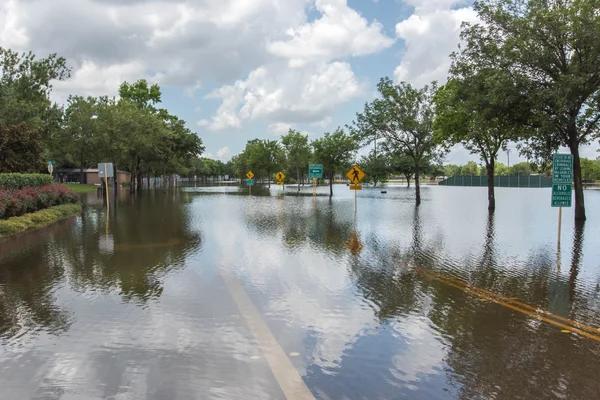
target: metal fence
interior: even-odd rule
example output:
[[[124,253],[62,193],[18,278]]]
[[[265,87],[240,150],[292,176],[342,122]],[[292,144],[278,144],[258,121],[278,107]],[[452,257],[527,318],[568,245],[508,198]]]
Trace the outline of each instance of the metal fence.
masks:
[[[512,187],[529,188],[552,187],[552,178],[539,175],[528,175],[524,176],[494,176],[494,185],[497,187]],[[487,186],[488,180],[487,176],[455,176],[439,182],[439,185],[454,186],[469,186],[482,187]]]

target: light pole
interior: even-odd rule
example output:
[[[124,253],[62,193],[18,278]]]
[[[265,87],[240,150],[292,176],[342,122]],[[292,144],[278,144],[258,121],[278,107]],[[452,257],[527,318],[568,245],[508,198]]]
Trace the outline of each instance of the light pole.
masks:
[[[508,164],[508,168],[510,168],[510,155],[511,149],[507,149]]]

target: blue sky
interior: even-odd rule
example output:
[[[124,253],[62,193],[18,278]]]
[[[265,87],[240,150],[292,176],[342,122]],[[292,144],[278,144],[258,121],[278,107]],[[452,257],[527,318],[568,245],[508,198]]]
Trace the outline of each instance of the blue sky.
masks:
[[[37,54],[57,53],[65,57],[73,70],[71,80],[55,83],[53,97],[63,103],[68,95],[116,95],[119,83],[144,78],[161,86],[163,93],[163,106],[187,121],[189,127],[200,135],[206,147],[207,156],[225,161],[243,149],[247,140],[255,138],[277,138],[291,127],[307,133],[313,138],[350,123],[366,102],[374,99],[376,82],[383,76],[421,86],[435,80],[444,83],[450,61],[448,55],[457,48],[461,21],[477,21],[469,2],[450,0],[51,0],[4,0],[0,5],[0,46],[21,50],[32,50]],[[447,162],[464,163],[478,158],[457,145],[447,157]],[[596,158],[596,147],[582,150],[583,156]],[[511,163],[521,160],[512,151]],[[506,162],[505,155],[499,161]]]

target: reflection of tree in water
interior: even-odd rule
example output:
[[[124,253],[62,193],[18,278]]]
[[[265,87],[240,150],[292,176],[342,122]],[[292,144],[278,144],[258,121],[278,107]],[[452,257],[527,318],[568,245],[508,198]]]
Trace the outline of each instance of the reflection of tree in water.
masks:
[[[118,288],[126,300],[136,299],[143,302],[162,293],[162,276],[171,270],[182,266],[187,251],[198,247],[201,240],[199,234],[191,230],[189,216],[183,204],[189,197],[178,194],[161,195],[148,193],[133,198],[130,204],[122,204],[117,207],[118,218],[110,220],[108,241],[115,244],[108,250],[102,248],[101,241],[107,241],[105,230],[105,212],[101,210],[89,210],[89,217],[83,219],[80,233],[76,236],[80,243],[75,244],[65,243],[70,268],[69,272],[72,284],[76,290],[87,290],[91,288],[110,289]]]
[[[555,398],[584,399],[595,398],[600,388],[600,382],[596,379],[598,343],[589,339],[561,333],[559,328],[478,297],[414,272],[407,264],[430,271],[444,270],[444,259],[436,252],[437,246],[427,246],[421,234],[418,210],[414,220],[412,244],[403,250],[382,244],[372,255],[385,261],[375,260],[369,263],[356,258],[350,261],[350,268],[364,297],[373,304],[380,321],[399,318],[401,322],[410,312],[427,316],[441,333],[445,344],[448,383],[459,390],[459,398],[466,399],[493,398]],[[532,254],[532,267],[511,275],[499,267],[494,242],[494,221],[492,216],[487,222],[486,238],[477,268],[468,273],[467,283],[499,293],[506,293],[532,304],[543,306],[547,299],[549,276],[554,270],[551,257],[547,254]],[[575,232],[573,259],[570,273],[572,283],[576,280],[583,235]],[[401,261],[389,262],[388,255],[393,253]],[[581,294],[573,290],[573,297],[582,298]],[[588,303],[586,309],[598,313]]]
[[[283,243],[287,248],[292,250],[308,244],[313,248],[335,255],[339,255],[347,252],[346,243],[353,228],[353,222],[341,219],[337,216],[332,202],[319,202],[316,206],[304,207],[280,207],[282,209],[265,207],[247,210],[244,214],[247,229],[263,238],[276,238],[281,235]]]
[[[68,312],[55,304],[54,292],[64,276],[64,267],[60,260],[53,259],[48,255],[56,250],[56,245],[51,241],[37,246],[29,246],[24,254],[14,254],[14,257],[0,259],[1,266],[0,271],[0,336],[11,337],[18,334],[20,330],[29,330],[38,326],[42,326],[52,333],[59,333],[67,330],[70,324]]]
[[[200,235],[191,229],[190,220],[185,204],[190,198],[174,194],[166,196],[145,194],[134,198],[127,204],[118,205],[117,219],[112,213],[109,229],[109,234],[114,244],[111,249],[100,249],[100,239],[105,239],[105,210],[96,208],[89,208],[84,212],[85,216],[65,229],[47,237],[54,227],[19,238],[26,242],[29,237],[35,237],[34,243],[23,248],[12,245],[0,258],[0,335],[14,336],[22,327],[28,329],[40,326],[53,333],[67,330],[69,323],[68,313],[56,306],[54,291],[66,281],[77,291],[96,290],[118,290],[126,301],[144,302],[163,293],[162,277],[168,272],[183,265],[186,254],[201,245]]]

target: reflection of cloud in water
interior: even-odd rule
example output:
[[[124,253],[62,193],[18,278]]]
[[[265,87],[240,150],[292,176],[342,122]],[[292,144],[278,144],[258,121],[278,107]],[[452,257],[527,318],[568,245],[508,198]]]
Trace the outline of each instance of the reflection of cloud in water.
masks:
[[[250,287],[261,292],[258,297],[253,293],[249,293],[266,316],[266,319],[284,350],[297,351],[309,346],[308,335],[313,339],[314,347],[304,351],[312,351],[312,355],[303,359],[327,369],[338,366],[344,353],[364,332],[377,324],[372,309],[358,297],[353,294],[354,288],[345,266],[350,255],[338,258],[336,264],[323,262],[323,251],[302,251],[290,253],[282,243],[279,235],[268,242],[247,234],[236,235],[234,242],[231,233],[238,226],[224,218],[214,225],[210,236],[219,246],[220,262],[223,266],[224,273],[235,274],[238,278],[248,282]],[[278,328],[281,322],[285,323],[285,328]],[[305,242],[305,246],[309,249],[310,243]],[[282,334],[278,329],[285,330]]]
[[[443,372],[444,360],[446,353],[445,347],[441,342],[440,336],[436,334],[431,325],[431,321],[425,317],[411,314],[400,320],[396,320],[390,324],[396,332],[406,342],[407,346],[397,346],[399,352],[392,357],[394,368],[390,369],[390,372],[398,381],[408,383],[417,382],[427,375],[437,374]]]

